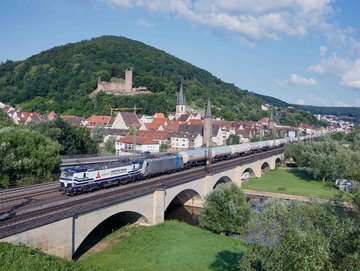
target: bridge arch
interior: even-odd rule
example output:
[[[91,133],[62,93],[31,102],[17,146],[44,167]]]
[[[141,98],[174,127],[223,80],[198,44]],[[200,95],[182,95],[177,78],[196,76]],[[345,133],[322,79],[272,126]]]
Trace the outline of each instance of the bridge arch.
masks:
[[[171,204],[178,205],[190,206],[197,207],[202,207],[203,201],[203,199],[201,195],[196,191],[192,189],[185,189],[178,193],[165,207],[165,212]]]
[[[213,187],[213,189],[214,189],[220,185],[223,184],[229,184],[233,182],[231,178],[227,176],[223,176],[219,179],[218,180]]]
[[[282,165],[282,161],[280,157],[277,157],[275,161],[275,165],[278,166]]]
[[[270,170],[270,166],[268,162],[264,162],[261,167],[261,171],[264,172],[269,171]]]
[[[256,177],[255,176],[255,173],[253,169],[249,167],[247,168],[242,172],[241,176],[241,180],[246,180],[252,178]]]
[[[115,230],[119,229],[124,226],[131,224],[148,224],[148,219],[140,213],[132,211],[124,211],[112,215],[101,221],[96,224],[87,234],[79,244],[75,250],[73,256],[75,259],[80,257],[105,237],[110,234]]]

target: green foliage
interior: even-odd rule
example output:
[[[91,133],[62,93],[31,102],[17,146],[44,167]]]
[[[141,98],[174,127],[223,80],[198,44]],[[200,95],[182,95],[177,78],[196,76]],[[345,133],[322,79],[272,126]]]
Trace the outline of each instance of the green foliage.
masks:
[[[336,132],[334,133],[333,133],[330,135],[332,140],[335,140],[340,142],[344,140],[345,140],[346,136],[347,135],[343,132]]]
[[[104,125],[101,125],[97,124],[94,128],[92,134],[92,139],[96,142],[94,143],[99,144],[103,142],[105,134],[106,133]]]
[[[91,138],[90,133],[88,129],[84,127],[78,127],[66,122],[59,118],[48,122],[44,122],[36,124],[31,124],[31,128],[59,143],[62,147],[60,154],[63,155],[88,154],[97,153],[98,149],[95,141]]]
[[[116,150],[115,147],[115,143],[116,139],[114,137],[110,137],[105,143],[105,150],[113,154],[115,154]]]
[[[160,151],[167,151],[167,150],[169,147],[167,143],[166,142],[162,142],[160,145]]]
[[[235,145],[240,143],[240,137],[236,135],[231,134],[226,141],[226,145]]]
[[[327,126],[328,124],[327,122],[321,121],[317,119],[314,115],[310,113],[305,111],[299,110],[293,108],[289,108],[287,111],[282,113],[279,120],[281,125],[286,125],[296,127],[300,124],[303,123],[313,125]]]
[[[212,231],[219,233],[242,233],[246,228],[250,215],[250,206],[247,204],[245,195],[241,189],[235,184],[231,183],[230,185],[221,185],[206,197],[206,201],[199,218],[200,226],[210,229]]]
[[[360,235],[359,226],[345,211],[336,209],[332,206],[315,203],[289,202],[272,200],[268,200],[253,216],[252,220],[248,228],[249,230],[247,234],[250,238],[246,252],[240,263],[241,270],[247,271],[254,270],[258,271],[277,270],[335,270],[359,270],[360,266],[360,261],[358,260],[360,256],[359,245]]]
[[[348,148],[338,142],[337,140],[343,138],[342,134],[335,134],[334,136],[326,137],[321,141],[302,143],[287,145],[285,149],[285,157],[292,157],[298,165],[298,166],[307,168],[312,175],[316,178],[333,181],[338,178],[347,178],[356,180],[360,180],[360,171],[358,166],[360,162],[360,133],[356,131],[344,138],[351,142],[350,148]],[[331,139],[335,137],[336,141]]]
[[[14,126],[14,124],[6,114],[0,110],[0,129],[5,127]]]
[[[139,42],[122,37],[108,36],[101,37],[56,47],[33,56],[23,61],[8,61],[0,66],[0,101],[12,104],[20,104],[24,110],[38,111],[43,113],[51,111],[62,113],[79,115],[104,114],[109,114],[109,106],[118,107],[132,107],[135,103],[141,110],[137,113],[144,114],[153,114],[157,112],[172,112],[175,107],[175,95],[178,90],[178,82],[183,81],[186,98],[189,104],[199,102],[198,106],[203,110],[207,98],[211,96],[214,107],[214,114],[229,119],[245,119],[258,120],[267,114],[260,109],[262,101],[252,93],[238,88],[232,84],[225,83],[209,73],[175,57]],[[134,86],[146,86],[154,93],[150,95],[117,96],[101,94],[94,100],[89,99],[89,95],[96,87],[98,77],[107,80],[114,77],[124,78],[124,69],[134,67]]]
[[[25,128],[17,127],[8,127],[0,129],[0,136],[1,140],[0,147],[0,187],[19,186],[50,181],[54,179],[59,170],[61,159],[59,155],[60,145],[49,138],[36,131],[33,131]]]
[[[344,169],[347,152],[338,142],[327,139],[322,141],[300,143],[288,145],[286,147],[285,155],[288,157],[292,157],[298,165],[298,166],[307,168],[312,175],[316,178],[322,179],[323,181],[328,180],[334,180],[340,177],[345,177],[346,174]]]
[[[84,268],[78,263],[74,262],[70,262],[60,258],[48,255],[38,250],[35,250],[21,246],[16,246],[12,244],[1,242],[0,245],[0,255],[1,263],[0,270],[15,271],[54,271],[75,271],[96,270],[91,267]]]

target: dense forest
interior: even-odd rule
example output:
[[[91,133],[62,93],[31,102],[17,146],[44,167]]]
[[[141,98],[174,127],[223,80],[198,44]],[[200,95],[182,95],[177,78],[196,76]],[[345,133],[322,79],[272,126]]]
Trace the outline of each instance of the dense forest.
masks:
[[[262,101],[252,93],[240,89],[232,84],[225,83],[208,72],[157,49],[139,42],[122,37],[108,36],[101,37],[56,47],[33,56],[23,61],[8,61],[0,65],[0,101],[14,105],[18,105],[25,110],[35,110],[43,113],[51,111],[62,113],[88,116],[92,114],[109,114],[109,106],[118,107],[131,107],[135,104],[142,109],[139,113],[152,114],[158,111],[167,113],[175,110],[175,95],[178,90],[179,82],[183,82],[185,94],[189,105],[203,110],[208,96],[212,98],[214,114],[230,120],[235,119],[248,119],[257,120],[266,115],[260,108]],[[130,67],[134,68],[134,87],[145,86],[154,94],[129,97],[122,96],[100,95],[94,100],[90,99],[89,95],[96,87],[98,77],[106,81],[114,77],[123,78],[125,69]]]

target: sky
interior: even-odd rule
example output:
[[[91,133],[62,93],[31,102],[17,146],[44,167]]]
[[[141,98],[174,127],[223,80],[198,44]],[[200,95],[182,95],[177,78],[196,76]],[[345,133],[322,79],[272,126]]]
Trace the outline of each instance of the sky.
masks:
[[[52,47],[104,35],[117,35],[140,41],[155,47],[206,70],[226,82],[232,83],[243,89],[281,99],[289,103],[308,104],[322,106],[360,106],[360,0],[187,0],[0,0],[0,61],[24,59]]]

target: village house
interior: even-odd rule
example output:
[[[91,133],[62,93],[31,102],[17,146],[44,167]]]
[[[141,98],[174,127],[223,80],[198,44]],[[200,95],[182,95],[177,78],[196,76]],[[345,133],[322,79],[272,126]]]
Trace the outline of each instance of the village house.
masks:
[[[140,137],[136,139],[135,150],[135,151],[140,152],[145,152],[158,153],[160,150],[160,145],[156,142],[153,140],[149,138]],[[115,144],[116,154],[119,155],[122,153],[127,152],[132,152],[134,147],[133,146],[134,140],[133,136],[126,136],[122,138],[117,140],[116,140]]]
[[[144,127],[140,122],[137,116],[134,112],[119,112],[116,116],[112,121],[111,128],[118,129],[127,129],[127,130],[133,127],[134,123],[135,124],[137,129],[139,129],[141,127],[146,130],[146,126],[145,128],[142,127]]]

